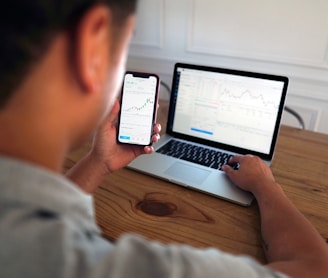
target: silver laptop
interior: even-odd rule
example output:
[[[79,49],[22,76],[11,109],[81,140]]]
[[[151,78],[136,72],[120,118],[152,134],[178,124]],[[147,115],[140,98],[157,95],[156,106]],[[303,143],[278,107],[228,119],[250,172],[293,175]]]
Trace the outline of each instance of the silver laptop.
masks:
[[[249,206],[254,198],[253,195],[240,189],[230,181],[220,167],[228,161],[230,156],[237,154],[251,154],[260,156],[269,166],[273,158],[288,84],[288,77],[235,70],[178,63],[174,67],[166,134],[162,136],[160,142],[154,145],[155,153],[151,155],[142,155],[129,164],[128,168],[166,180],[176,184],[196,190],[245,206]]]

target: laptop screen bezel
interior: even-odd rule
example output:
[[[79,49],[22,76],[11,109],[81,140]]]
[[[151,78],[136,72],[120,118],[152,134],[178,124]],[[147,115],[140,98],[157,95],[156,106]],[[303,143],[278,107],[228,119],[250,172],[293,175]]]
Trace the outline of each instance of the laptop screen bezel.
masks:
[[[287,76],[269,74],[263,73],[246,71],[224,68],[200,65],[196,65],[184,63],[176,63],[174,67],[173,79],[172,80],[170,103],[166,129],[166,133],[174,137],[185,140],[229,151],[235,153],[256,155],[265,160],[270,161],[273,157],[278,136],[281,120],[286,98],[289,80]],[[177,97],[176,93],[177,87],[179,81],[178,76],[178,69],[181,68],[197,70],[213,72],[243,76],[263,79],[284,82],[280,103],[271,143],[270,150],[268,154],[250,150],[209,140],[199,138],[173,131],[174,115]]]

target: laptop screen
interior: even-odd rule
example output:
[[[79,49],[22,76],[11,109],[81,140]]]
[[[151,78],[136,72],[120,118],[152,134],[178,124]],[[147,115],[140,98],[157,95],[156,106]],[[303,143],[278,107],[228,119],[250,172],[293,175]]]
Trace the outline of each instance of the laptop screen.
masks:
[[[286,77],[209,67],[181,64],[175,65],[168,127],[170,132],[180,135],[189,139],[194,138],[201,143],[205,142],[217,147],[224,146],[229,146],[231,151],[237,151],[241,153],[252,153],[269,157],[273,155],[274,144],[275,144],[287,89],[288,81]]]

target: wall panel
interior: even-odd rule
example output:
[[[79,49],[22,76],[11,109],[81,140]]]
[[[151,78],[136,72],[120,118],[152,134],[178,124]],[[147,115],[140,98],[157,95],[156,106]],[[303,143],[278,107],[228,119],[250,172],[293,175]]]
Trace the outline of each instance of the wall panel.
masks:
[[[245,1],[235,0],[222,0],[218,1],[208,0],[192,0],[190,17],[188,50],[192,52],[247,58],[304,65],[321,66],[327,66],[328,26],[328,1],[317,0],[313,1],[281,0],[272,1],[254,0]]]

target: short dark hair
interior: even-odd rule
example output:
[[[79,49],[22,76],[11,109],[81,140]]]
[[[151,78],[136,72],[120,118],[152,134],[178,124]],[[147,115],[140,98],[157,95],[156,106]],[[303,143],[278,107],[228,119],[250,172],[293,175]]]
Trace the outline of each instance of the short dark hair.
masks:
[[[52,40],[57,33],[64,30],[68,30],[78,23],[81,18],[86,11],[93,6],[99,4],[104,4],[110,7],[113,12],[113,23],[119,25],[131,14],[135,12],[137,0],[6,0],[1,3],[0,12],[0,36],[1,40],[0,47],[0,108],[4,107],[14,91],[22,81],[33,64],[39,60],[46,51]]]

